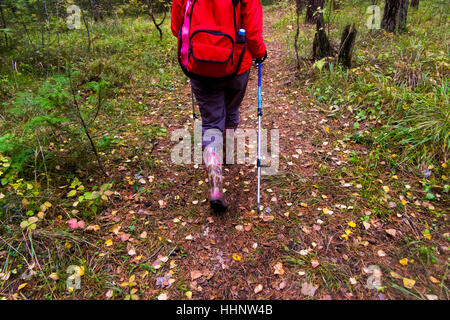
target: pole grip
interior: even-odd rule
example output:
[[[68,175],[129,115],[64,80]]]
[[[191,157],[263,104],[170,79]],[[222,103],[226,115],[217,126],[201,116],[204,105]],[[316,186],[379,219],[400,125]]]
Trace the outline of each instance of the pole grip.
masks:
[[[261,87],[261,63],[259,63],[258,66],[258,86]]]

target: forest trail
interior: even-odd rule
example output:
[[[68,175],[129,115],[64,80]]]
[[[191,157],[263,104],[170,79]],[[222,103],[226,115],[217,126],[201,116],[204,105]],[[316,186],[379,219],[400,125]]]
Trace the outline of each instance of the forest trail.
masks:
[[[324,146],[313,146],[311,140],[304,137],[317,136],[326,136],[323,123],[328,121],[316,111],[302,111],[299,105],[307,106],[308,99],[290,88],[293,74],[285,64],[286,42],[276,36],[272,26],[280,17],[280,13],[266,10],[264,25],[264,34],[270,58],[263,64],[263,129],[280,129],[280,159],[279,174],[263,177],[262,189],[264,212],[259,218],[253,210],[256,206],[256,171],[254,165],[233,165],[224,167],[224,180],[229,210],[224,216],[212,216],[207,199],[207,188],[206,175],[202,166],[186,165],[182,167],[170,164],[170,147],[160,142],[154,153],[164,165],[159,167],[161,175],[171,175],[175,183],[181,186],[166,193],[160,209],[150,213],[160,230],[162,238],[171,239],[165,248],[166,252],[158,253],[163,260],[168,255],[180,269],[172,276],[178,280],[184,279],[185,287],[192,292],[193,299],[300,299],[306,296],[301,293],[302,284],[309,276],[300,277],[298,268],[290,269],[286,257],[286,249],[298,251],[310,248],[312,243],[325,253],[338,240],[335,234],[320,230],[320,226],[315,224],[315,232],[311,229],[317,217],[300,204],[307,201],[313,187],[300,186],[311,178],[327,152]],[[241,129],[257,129],[257,71],[252,67],[246,96],[241,109]],[[191,132],[193,126],[187,115],[190,105],[190,85],[184,88],[184,117],[161,119],[171,129],[189,126]],[[169,289],[169,299],[183,298],[180,293]],[[310,235],[308,240],[303,238],[303,226]],[[158,270],[161,282],[169,279],[162,278],[164,273]],[[150,293],[162,292],[157,286]],[[174,204],[165,199],[178,199]],[[153,175],[157,179],[156,171]]]
[[[413,208],[411,213],[398,207],[396,216],[373,210],[371,202],[361,196],[365,191],[358,179],[364,176],[364,169],[351,154],[367,155],[364,145],[351,143],[344,139],[350,132],[349,121],[344,114],[330,117],[331,109],[316,106],[315,100],[307,96],[305,88],[294,89],[295,67],[286,63],[286,43],[274,26],[285,13],[265,7],[264,31],[269,57],[263,65],[263,129],[279,129],[280,143],[279,174],[262,178],[263,215],[256,215],[256,169],[254,165],[233,165],[224,167],[224,187],[229,209],[225,216],[212,215],[207,198],[207,177],[202,165],[174,165],[170,159],[175,142],[170,142],[170,133],[183,127],[193,133],[193,123],[189,82],[176,92],[170,92],[141,119],[143,125],[158,124],[167,129],[168,136],[158,138],[158,144],[143,146],[151,151],[156,161],[148,179],[152,190],[150,194],[137,194],[129,177],[137,168],[127,173],[119,173],[129,184],[129,190],[120,192],[128,201],[117,203],[115,213],[102,218],[115,224],[114,247],[110,248],[107,269],[94,264],[93,269],[111,270],[110,281],[126,288],[130,275],[134,276],[140,289],[139,299],[393,299],[412,297],[401,288],[381,293],[368,282],[382,278],[400,282],[414,277],[418,279],[415,287],[425,294],[430,286],[429,277],[445,270],[422,266],[410,259],[407,267],[401,261],[410,253],[399,235],[421,236],[421,225],[424,217]],[[241,129],[257,129],[257,71],[252,67],[246,95],[241,110]],[[382,186],[383,180],[398,179],[388,174],[369,179],[368,186],[382,193],[377,201],[387,205],[392,198]],[[117,241],[122,250],[125,242],[128,256],[113,251]],[[143,177],[134,175],[136,181]]]
[[[324,8],[332,55],[315,63],[310,59],[317,26],[304,23],[304,11],[298,12],[293,1],[264,1],[264,38],[268,48],[268,59],[262,64],[262,127],[268,131],[270,154],[274,135],[279,135],[279,161],[276,175],[262,175],[262,213],[256,213],[257,180],[255,159],[244,164],[225,165],[223,187],[229,210],[223,215],[214,215],[209,205],[207,175],[202,164],[176,164],[171,155],[182,148],[177,134],[189,132],[191,152],[195,138],[189,79],[181,72],[176,55],[177,40],[171,33],[169,16],[165,12],[149,18],[149,12],[161,12],[160,2],[111,1],[103,19],[94,19],[93,8],[84,8],[81,30],[65,20],[65,1],[51,2],[45,15],[37,3],[3,1],[5,23],[0,81],[0,97],[7,99],[0,107],[0,299],[222,300],[328,299],[349,300],[449,299],[448,276],[450,232],[447,215],[450,206],[448,176],[448,59],[446,42],[441,39],[445,5],[423,0],[419,8],[408,11],[407,30],[393,33],[369,28],[366,2],[343,3],[339,10]],[[240,129],[257,131],[257,69],[252,67],[245,98],[242,105]],[[358,28],[350,69],[340,64],[337,56],[343,31],[351,23]],[[296,65],[293,47],[297,25],[300,63]],[[256,152],[256,142],[246,142],[246,148]],[[160,29],[154,27],[161,20]]]

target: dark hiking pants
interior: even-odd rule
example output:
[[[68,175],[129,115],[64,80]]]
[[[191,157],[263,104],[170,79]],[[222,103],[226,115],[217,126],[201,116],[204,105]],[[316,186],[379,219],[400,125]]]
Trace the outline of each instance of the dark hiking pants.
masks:
[[[213,129],[218,129],[223,135],[226,128],[236,128],[240,122],[239,107],[244,98],[249,77],[249,71],[237,76],[233,79],[220,82],[208,82],[191,79],[191,83],[193,91],[200,109],[202,120],[202,144],[203,148],[215,140],[204,138],[206,130]]]

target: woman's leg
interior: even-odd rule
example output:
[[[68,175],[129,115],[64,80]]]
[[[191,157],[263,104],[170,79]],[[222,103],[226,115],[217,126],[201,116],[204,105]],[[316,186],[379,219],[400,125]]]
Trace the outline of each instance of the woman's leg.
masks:
[[[212,85],[199,81],[191,80],[192,88],[198,102],[202,119],[202,145],[204,152],[204,156],[205,168],[208,176],[209,186],[209,198],[210,204],[214,211],[218,213],[227,210],[226,202],[223,194],[222,161],[223,135],[225,128],[225,119],[226,115],[225,104],[225,93],[223,88],[219,85]]]
[[[235,131],[237,127],[240,122],[240,115],[239,108],[245,96],[245,94],[249,77],[249,70],[229,82],[225,90],[225,107],[226,111],[225,128],[226,132],[223,153],[224,151],[224,164],[234,164],[234,150],[228,151],[227,153],[227,147],[234,147]]]

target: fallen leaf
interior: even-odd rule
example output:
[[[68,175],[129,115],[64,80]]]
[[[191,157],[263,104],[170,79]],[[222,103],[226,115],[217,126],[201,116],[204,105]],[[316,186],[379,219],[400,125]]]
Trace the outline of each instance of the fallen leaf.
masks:
[[[399,279],[403,279],[403,277],[397,273],[392,271],[391,270],[390,275],[394,278]]]
[[[168,298],[167,294],[163,293],[164,294],[160,294],[157,298],[159,300],[167,300]]]
[[[87,228],[86,226],[86,230],[89,231],[96,231],[100,230],[100,226],[98,225],[89,225]]]
[[[109,230],[116,235],[118,234],[120,229],[121,229],[121,226],[117,224],[117,225],[114,226]]]
[[[232,257],[234,260],[239,261],[241,260],[241,256],[237,254],[233,254]]]
[[[197,270],[193,270],[193,272],[192,270],[190,274],[191,276],[191,280],[193,281],[201,277],[204,274],[201,271]]]
[[[286,280],[284,280],[279,283],[278,288],[279,290],[283,290],[286,286],[287,284]]]
[[[441,282],[439,280],[432,276],[429,277],[429,278],[431,281],[432,282],[436,284],[439,284]]]
[[[395,229],[389,229],[385,230],[386,232],[387,233],[392,236],[395,237],[397,232]]]
[[[408,278],[403,278],[403,283],[406,288],[411,289],[414,287],[416,281]]]
[[[107,291],[105,295],[107,299],[108,298],[111,298],[113,295],[113,290],[111,289]]]
[[[125,233],[121,233],[120,236],[121,241],[124,242],[129,240],[130,238],[130,234]]]
[[[274,267],[275,270],[274,273],[275,274],[283,275],[285,272],[283,268],[283,266],[281,262],[278,262]]]
[[[59,278],[57,274],[58,273],[51,273],[49,276],[50,279],[55,280],[55,281],[59,279]]]
[[[274,216],[270,215],[265,215],[263,212],[260,216],[261,219],[265,222],[269,222],[274,220]]]
[[[20,285],[19,284],[18,291],[22,289],[26,286],[27,286],[28,283],[24,283]]]
[[[399,263],[404,266],[406,266],[408,263],[408,259],[406,258],[402,258],[404,259],[399,260]]]
[[[312,260],[311,258],[311,264],[313,268],[315,268],[319,266],[319,263],[317,259],[313,258]]]
[[[254,293],[256,294],[262,291],[263,287],[260,283],[259,285],[257,285],[254,289]]]
[[[318,288],[318,286],[314,286],[313,284],[307,282],[303,282],[301,292],[303,295],[307,295],[308,296],[313,297],[315,293]]]
[[[386,256],[386,253],[382,250],[378,250],[377,254],[379,255],[377,256],[384,257]]]

